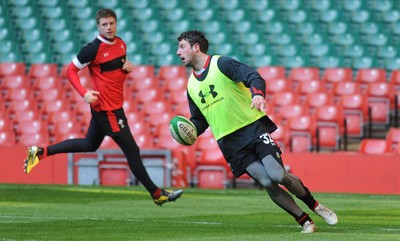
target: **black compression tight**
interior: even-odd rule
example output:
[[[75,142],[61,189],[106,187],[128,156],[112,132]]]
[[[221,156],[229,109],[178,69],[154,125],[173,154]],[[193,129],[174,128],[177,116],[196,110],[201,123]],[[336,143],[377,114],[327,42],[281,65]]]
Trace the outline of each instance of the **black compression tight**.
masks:
[[[153,182],[150,178],[147,171],[144,166],[140,155],[140,151],[129,129],[129,128],[124,131],[118,134],[118,136],[112,138],[118,145],[121,149],[127,159],[130,168],[135,177],[140,181],[152,195],[158,188]],[[96,151],[99,147],[104,139],[105,135],[102,131],[92,125],[90,125],[89,129],[85,138],[79,138],[66,140],[56,144],[47,147],[47,154],[52,155],[60,153],[92,152]]]

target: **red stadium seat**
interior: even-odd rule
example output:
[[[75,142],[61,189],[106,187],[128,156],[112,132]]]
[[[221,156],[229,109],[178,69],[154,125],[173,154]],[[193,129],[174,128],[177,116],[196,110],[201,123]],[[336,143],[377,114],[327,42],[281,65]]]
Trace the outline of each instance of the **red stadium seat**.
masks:
[[[363,139],[360,144],[359,148],[359,152],[361,153],[368,154],[380,154],[389,153],[391,152],[391,148],[388,144],[388,142],[384,139]]]
[[[155,75],[155,67],[152,65],[136,65],[138,66],[134,66],[134,71],[129,72],[129,73],[127,76],[127,80],[130,81],[131,79],[132,83],[136,82],[140,82],[144,79],[149,78],[147,77],[153,78]]]
[[[288,78],[292,83],[293,87],[296,88],[300,82],[308,81],[313,80],[320,80],[320,75],[319,68],[311,67],[294,67],[296,68],[292,68],[289,74]]]
[[[290,139],[288,130],[287,129],[286,125],[283,125],[279,122],[275,122],[278,128],[278,129],[271,133],[271,137],[272,137],[274,141],[277,145],[282,151],[289,150],[289,139]]]
[[[369,83],[366,92],[367,97],[368,95],[368,102],[371,109],[371,120],[373,124],[384,125],[388,125],[390,121],[390,111],[393,107],[394,110],[394,90],[390,84],[386,82],[376,82],[372,83]]]
[[[151,131],[151,128],[149,123],[144,121],[140,121],[136,122],[128,122],[130,129],[133,135],[145,134],[150,135]]]
[[[173,108],[180,103],[186,103],[188,102],[187,91],[186,89],[176,89],[178,90],[174,90],[169,93],[169,97],[168,100],[171,105],[171,108]]]
[[[158,79],[162,82],[166,82],[164,81],[169,80],[177,79],[180,77],[188,77],[186,71],[186,67],[182,65],[170,65],[168,66],[162,66],[160,67],[157,75]]]
[[[186,90],[187,85],[188,81],[188,77],[185,75],[183,76],[177,76],[176,78],[172,78],[166,79],[164,84],[163,89],[164,91],[169,93],[176,90]]]
[[[298,116],[304,115],[309,113],[309,111],[306,105],[298,104],[289,104],[281,107],[280,106],[279,114],[281,118],[281,120],[283,124],[287,123],[288,120],[293,117]]]
[[[170,120],[172,119],[174,115],[172,113],[168,112],[165,112],[161,113],[153,113],[148,116],[148,121],[150,125],[154,128],[158,128],[156,127],[162,124],[169,124]]]
[[[50,143],[49,141],[49,137],[47,134],[43,133],[22,133],[16,137],[17,141],[18,144],[26,146],[36,145],[39,146],[46,146]]]
[[[352,94],[342,95],[339,99],[338,105],[342,107],[344,111],[344,116],[346,120],[346,124],[347,136],[350,137],[362,138],[365,135],[364,130],[367,120],[368,116],[368,100],[366,96],[360,93],[355,93],[357,94]]]
[[[287,129],[289,137],[290,145],[290,152],[310,152],[313,148],[313,142],[315,138],[315,131],[316,127],[315,118],[309,115],[302,115],[293,117],[288,120]]]
[[[196,170],[195,178],[197,179],[197,187],[202,188],[215,188],[219,189],[224,188],[228,185],[228,173],[229,168],[221,152],[217,147],[213,149],[204,149],[197,165]]]
[[[28,77],[32,78],[30,79],[35,79],[46,76],[58,76],[58,68],[57,64],[43,64],[35,63],[31,65],[28,72]]]
[[[16,141],[15,134],[11,131],[0,130],[0,145],[3,146],[11,146],[15,145]]]
[[[400,70],[393,70],[391,73],[389,82],[392,83],[396,90],[400,90]]]
[[[139,92],[138,92],[136,96],[135,95],[135,100],[138,105],[139,110],[142,110],[144,103],[150,102],[153,101],[159,101],[164,100],[163,95],[159,89],[155,89],[154,88]]]
[[[307,95],[304,101],[304,105],[307,106],[308,109],[310,114],[312,114],[314,113],[316,108],[320,106],[332,104],[334,103],[334,99],[332,94],[327,92],[315,92]]]
[[[361,90],[364,91],[370,83],[379,82],[386,82],[386,71],[385,69],[377,68],[368,68],[364,69],[359,69],[357,73],[357,75],[355,81],[361,85]]]
[[[100,185],[105,186],[125,186],[130,185],[131,181],[131,172],[129,167],[127,163],[104,162],[100,162],[99,165],[99,179]]]
[[[157,141],[156,147],[163,149],[168,149],[172,151],[173,161],[173,186],[187,187],[190,182],[192,182],[192,178],[196,165],[195,152],[193,146],[184,146],[175,141],[169,133],[169,129],[167,125],[163,125],[168,132],[158,136]]]
[[[323,81],[319,80],[312,80],[308,81],[300,82],[297,88],[296,92],[299,93],[300,97],[300,101],[304,101],[307,95],[312,93],[321,92],[325,91],[325,84]]]
[[[146,76],[141,79],[134,80],[128,88],[133,94],[133,96],[136,96],[138,92],[147,91],[145,90],[154,89],[159,89],[160,87],[157,78],[154,76]],[[131,74],[133,72],[132,70]]]
[[[332,93],[336,101],[343,95],[352,94],[361,93],[361,88],[360,83],[354,82],[336,82],[338,83],[334,83],[332,91]]]
[[[71,133],[77,133],[81,131],[80,128],[80,127],[76,121],[72,120],[68,120],[64,121],[60,121],[54,124],[54,128],[49,135],[56,136],[60,134],[65,135]]]
[[[155,147],[153,140],[154,140],[152,136],[151,136],[147,133],[145,134],[140,134],[134,135],[134,138],[136,142],[140,149],[154,149]]]
[[[47,123],[39,120],[19,120],[17,124],[15,126],[15,133],[18,135],[22,133],[46,133],[46,135],[48,134],[47,131],[48,131],[47,127]]]
[[[8,62],[6,63],[0,63],[0,78],[3,78],[7,76],[11,76],[18,75],[18,76],[25,75],[26,73],[26,67],[25,63],[13,62]]]
[[[273,106],[274,109],[273,110],[275,113],[280,112],[280,109],[282,106],[292,104],[299,103],[299,98],[298,94],[292,91],[281,91],[283,92],[278,92],[273,94],[271,100],[269,104]]]
[[[386,136],[386,140],[393,151],[395,151],[396,147],[400,144],[400,128],[391,127],[388,132]]]
[[[271,100],[273,94],[277,92],[291,91],[291,84],[289,80],[282,78],[280,79],[272,79],[267,82],[266,83],[266,98],[269,100]]]
[[[336,67],[334,68],[326,68],[323,74],[322,80],[326,83],[326,87],[329,89],[331,89],[334,83],[339,82],[351,82],[353,79],[353,70],[350,68],[346,68]]]
[[[191,117],[190,109],[188,103],[186,102],[183,102],[179,103],[175,106],[174,105],[173,113],[176,115],[180,115],[189,118]]]
[[[316,108],[315,116],[316,120],[316,124],[318,132],[316,136],[317,141],[315,143],[317,149],[338,150],[340,149],[341,133],[342,135],[343,129],[344,117],[342,108],[336,105],[327,105]]]
[[[3,96],[7,94],[8,90],[13,89],[17,89],[21,88],[24,89],[29,88],[30,83],[28,77],[27,79],[26,75],[8,75],[3,77],[2,76],[2,81],[0,82],[1,94]]]
[[[260,75],[267,83],[268,86],[268,82],[271,81],[278,79],[285,79],[286,77],[286,71],[285,67],[281,66],[262,66],[264,67],[259,67],[257,70]]]
[[[33,96],[33,94],[30,88],[28,87],[25,88],[21,87],[22,88],[9,89],[5,95],[4,94],[3,100],[7,103],[8,101],[15,100],[32,100]]]

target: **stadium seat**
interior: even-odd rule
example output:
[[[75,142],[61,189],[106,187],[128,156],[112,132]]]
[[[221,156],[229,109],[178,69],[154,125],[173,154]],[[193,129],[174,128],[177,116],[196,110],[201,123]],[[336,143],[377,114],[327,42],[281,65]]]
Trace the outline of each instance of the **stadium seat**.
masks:
[[[127,163],[104,162],[103,162],[99,162],[99,184],[103,186],[126,186],[131,184],[131,172],[129,167]],[[108,149],[104,147],[103,147],[103,149]]]
[[[168,97],[167,99],[170,105],[171,105],[171,109],[174,110],[176,106],[180,103],[187,103],[188,99],[187,94],[187,90],[185,89],[178,89],[170,92]]]
[[[263,66],[258,68],[257,69],[257,70],[260,75],[264,80],[268,82],[269,81],[279,79],[285,79],[286,77],[286,71],[285,67],[281,66]],[[268,87],[268,84],[267,85]]]
[[[266,98],[269,100],[271,100],[273,94],[278,92],[289,91],[290,91],[292,87],[290,81],[284,78],[279,78],[275,79],[271,79],[267,81],[266,82]]]
[[[160,101],[164,99],[164,97],[163,95],[159,89],[152,88],[145,91],[138,92],[135,97],[135,100],[138,104],[138,108],[141,110],[144,103],[150,102],[153,101]]]
[[[292,91],[280,91],[282,92],[277,92],[273,94],[269,104],[273,106],[274,108],[274,112],[277,113],[281,110],[280,109],[282,106],[292,104],[299,103],[299,97],[297,93]]]
[[[29,88],[30,83],[28,79],[25,74],[21,75],[15,75],[7,75],[3,77],[0,77],[2,80],[0,83],[1,94],[2,96],[7,95],[8,90],[12,89],[12,90],[21,88],[24,89]]]
[[[28,76],[32,79],[34,79],[47,76],[58,76],[58,68],[57,64],[50,64],[47,63],[43,64],[32,64],[29,69],[28,74]]]
[[[334,68],[326,68],[323,73],[322,80],[323,81],[326,83],[326,87],[329,89],[331,89],[334,83],[337,82],[348,81],[352,81],[352,77],[353,75],[352,70],[351,68],[347,68],[338,67]]]
[[[390,75],[389,82],[392,83],[392,84],[396,90],[400,90],[400,69],[398,70],[393,70]]]
[[[151,128],[149,123],[143,120],[141,122],[140,120],[136,122],[128,122],[128,124],[133,135],[146,134],[150,134],[151,132]]]
[[[385,69],[377,68],[366,68],[364,69],[359,69],[356,76],[355,81],[361,84],[361,89],[362,91],[366,89],[368,85],[369,84],[375,82],[386,82],[386,71]]]
[[[310,114],[314,114],[317,107],[325,105],[334,104],[334,99],[332,94],[328,92],[324,91],[320,91],[322,92],[316,92],[310,93],[305,97],[304,104],[308,109]]]
[[[282,125],[282,123],[278,120],[280,120],[279,117],[274,117],[270,115],[268,116],[274,121],[278,128],[273,132],[271,133],[271,137],[272,137],[274,141],[277,145],[282,151],[290,150],[289,147],[289,141],[290,139],[288,129],[286,125]]]
[[[312,151],[313,147],[313,141],[315,137],[315,131],[316,127],[315,118],[312,116],[306,114],[302,115],[294,116],[288,120],[287,129],[289,135],[290,149],[291,152],[308,152]]]
[[[309,113],[309,111],[306,105],[299,104],[293,103],[295,104],[290,104],[281,106],[279,111],[279,115],[281,119],[282,124],[286,124],[288,120],[292,118],[293,117],[298,116],[305,115]]]
[[[396,149],[400,143],[400,128],[391,127],[386,135],[386,140],[389,146],[390,146],[392,151],[395,151]]]
[[[297,85],[297,90],[295,90],[300,96],[300,101],[303,103],[306,97],[306,96],[312,93],[321,92],[325,90],[325,82],[322,81],[317,79],[318,80],[313,80],[300,82],[298,86]]]
[[[391,149],[388,143],[385,139],[364,139],[360,141],[359,152],[365,154],[381,154],[390,153],[391,151]]]
[[[312,80],[320,80],[320,75],[319,70],[318,68],[308,67],[298,67],[290,70],[290,72],[288,78],[292,83],[294,86],[295,87],[301,82]]]
[[[364,129],[367,123],[368,119],[368,100],[366,96],[359,93],[353,94],[348,94],[340,96],[337,104],[343,108],[344,116],[346,120],[346,124],[345,133],[348,137],[362,138],[365,136]]]
[[[25,75],[26,73],[26,67],[25,63],[17,62],[2,62],[4,63],[0,63],[0,78],[5,78],[3,77],[8,76],[19,75],[17,76]]]
[[[142,149],[154,149],[155,147],[153,140],[154,140],[152,136],[151,136],[147,133],[145,134],[138,134],[134,136],[135,141],[141,150]]]
[[[174,115],[179,115],[184,116],[189,118],[191,115],[188,103],[186,101],[184,102],[178,103],[178,104],[174,106],[173,111],[176,114]]]
[[[19,135],[23,133],[35,133],[44,134],[48,135],[47,128],[47,123],[39,120],[18,120],[18,123],[14,126],[16,135]]]
[[[359,82],[351,81],[347,81],[345,82],[338,82],[334,83],[332,90],[332,93],[336,101],[339,97],[343,95],[350,94],[362,93],[360,84]]]
[[[394,110],[394,90],[388,82],[370,82],[367,87],[366,94],[368,98],[369,107],[371,108],[371,120],[373,124],[382,125],[388,125],[390,121],[390,111],[393,107]]]
[[[15,135],[12,131],[8,131],[0,130],[0,145],[3,146],[12,146],[16,144],[16,140]]]
[[[17,144],[19,144],[25,146],[37,145],[40,146],[46,146],[50,144],[48,135],[37,133],[24,133],[22,134],[17,136],[16,139]]]
[[[129,72],[128,76],[127,74],[127,79],[135,81],[135,80],[139,80],[140,83],[141,81],[141,80],[147,77],[151,77],[155,76],[155,67],[152,65],[136,65],[138,66],[134,66],[134,71]]]
[[[77,133],[81,133],[80,126],[76,121],[72,120],[67,120],[65,121],[60,121],[55,123],[54,126],[54,127],[49,134],[52,136],[62,135],[64,136],[68,134]]]
[[[317,150],[321,150],[325,149],[328,150],[335,151],[340,149],[341,139],[341,135],[343,132],[344,117],[342,108],[336,105],[324,105],[316,108],[315,114],[317,130],[315,145]]]
[[[176,79],[179,77],[186,77],[187,79],[186,68],[186,67],[182,65],[174,65],[170,66],[161,66],[157,74],[158,79],[162,82],[166,81],[168,79],[172,79],[170,80]]]
[[[191,147],[183,146],[175,141],[170,135],[168,125],[164,125],[165,129],[169,132],[161,135],[157,138],[157,142],[156,146],[157,148],[166,149],[172,150],[173,162],[174,167],[173,168],[173,172],[172,176],[173,182],[173,186],[187,187],[192,181],[196,164],[194,149],[195,148]]]
[[[228,173],[227,175],[228,166],[220,150],[215,148],[213,149],[204,149],[197,165],[195,175],[197,187],[202,188],[210,188],[223,189],[227,187],[228,183]]]

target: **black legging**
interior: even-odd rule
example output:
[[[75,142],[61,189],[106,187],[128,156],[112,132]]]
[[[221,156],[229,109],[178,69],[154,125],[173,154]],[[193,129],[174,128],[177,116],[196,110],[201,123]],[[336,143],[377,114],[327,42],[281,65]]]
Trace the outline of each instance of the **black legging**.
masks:
[[[118,144],[127,159],[130,169],[135,177],[139,180],[152,195],[158,188],[150,178],[147,171],[144,166],[140,154],[140,150],[135,141],[130,131],[129,126],[124,130],[111,138]],[[105,136],[105,134],[101,127],[97,127],[92,121],[85,138],[78,138],[66,140],[53,145],[47,146],[47,152],[48,156],[60,153],[92,152],[96,151],[100,146]]]

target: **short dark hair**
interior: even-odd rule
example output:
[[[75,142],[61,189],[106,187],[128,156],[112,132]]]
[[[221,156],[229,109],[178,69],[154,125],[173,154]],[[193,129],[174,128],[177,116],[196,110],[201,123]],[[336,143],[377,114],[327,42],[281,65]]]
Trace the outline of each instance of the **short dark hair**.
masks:
[[[201,52],[206,53],[207,53],[209,46],[208,40],[206,38],[204,34],[200,31],[195,30],[192,30],[184,32],[177,38],[179,40],[177,41],[185,40],[192,46],[197,43],[199,44]]]
[[[100,20],[100,19],[104,18],[111,17],[115,18],[115,21],[117,21],[117,18],[116,14],[113,10],[109,9],[101,9],[97,11],[96,16],[96,23],[99,24]]]

